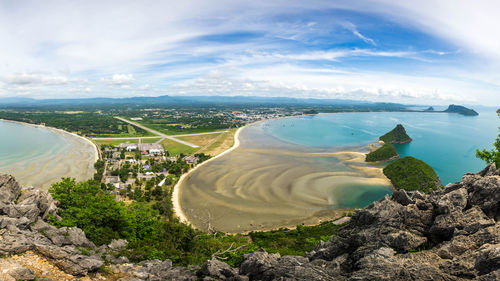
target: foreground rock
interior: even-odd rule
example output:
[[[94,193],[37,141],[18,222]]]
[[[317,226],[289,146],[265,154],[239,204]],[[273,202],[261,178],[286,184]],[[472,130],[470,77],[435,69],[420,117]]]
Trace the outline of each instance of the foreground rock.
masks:
[[[58,229],[44,222],[50,216],[57,218],[57,203],[48,192],[31,188],[21,189],[13,177],[9,175],[0,175],[0,255],[10,255],[22,253],[29,251],[35,251],[50,259],[65,272],[79,276],[85,275],[98,269],[103,265],[103,261],[99,258],[82,254],[82,249],[93,250],[96,246],[86,238],[82,230],[77,228],[64,228]],[[25,281],[32,279],[20,278]]]
[[[44,222],[45,213],[55,208],[41,207],[54,204],[50,197],[33,195],[34,191],[23,193],[24,200],[20,200],[19,190],[13,180],[0,175],[1,224],[0,254],[11,254],[32,250],[50,260],[65,272],[77,276],[86,275],[96,270],[103,264],[102,257],[109,261],[110,279],[126,281],[139,280],[500,280],[500,226],[497,222],[500,217],[500,171],[492,164],[479,173],[464,175],[461,181],[429,194],[415,192],[410,195],[405,190],[400,190],[362,210],[358,210],[347,224],[329,241],[318,244],[314,250],[305,256],[282,256],[261,250],[244,256],[243,261],[239,268],[233,268],[221,261],[209,260],[199,267],[194,266],[187,268],[173,266],[170,260],[161,261],[155,260],[134,264],[116,255],[128,244],[123,240],[115,240],[110,244],[96,248],[79,229],[57,229]],[[10,277],[19,273],[27,280],[33,277],[31,269],[22,266],[12,265],[13,272],[8,273]],[[27,206],[21,212],[24,216],[8,212],[9,208],[20,209],[9,199]],[[106,276],[91,274],[89,278],[106,281]],[[86,248],[93,256],[81,255],[80,248]]]

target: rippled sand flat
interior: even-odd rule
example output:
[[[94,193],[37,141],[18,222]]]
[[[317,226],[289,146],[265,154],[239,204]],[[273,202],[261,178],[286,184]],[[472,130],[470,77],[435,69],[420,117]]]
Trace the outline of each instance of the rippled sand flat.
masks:
[[[55,141],[52,145],[48,144],[41,140],[26,140],[34,146],[40,145],[40,152],[29,155],[15,155],[19,151],[14,151],[8,155],[12,155],[12,159],[3,159],[0,163],[0,172],[14,175],[18,181],[23,185],[29,185],[44,189],[48,189],[52,183],[59,181],[63,177],[70,177],[74,178],[78,181],[86,180],[92,177],[95,170],[93,165],[97,158],[97,152],[95,146],[88,141],[82,138],[62,131],[49,128],[43,128],[16,124],[19,126],[24,126],[33,127],[33,130],[50,130],[50,132],[45,132],[41,137],[48,133]]]
[[[179,188],[180,204],[187,219],[197,228],[233,232],[243,232],[304,224],[315,224],[322,220],[330,219],[340,216],[347,208],[362,207],[378,199],[391,192],[388,180],[383,176],[379,167],[367,166],[364,161],[363,147],[360,151],[344,152],[335,152],[307,149],[281,142],[265,134],[261,123],[244,129],[240,135],[241,145],[233,151],[204,165],[190,174],[182,183]]]

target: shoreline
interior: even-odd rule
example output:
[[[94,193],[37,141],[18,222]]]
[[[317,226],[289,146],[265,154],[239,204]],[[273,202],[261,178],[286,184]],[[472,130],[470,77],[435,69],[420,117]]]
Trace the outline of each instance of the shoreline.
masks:
[[[19,121],[4,119],[0,118],[0,122],[1,121],[9,122],[17,124],[30,126],[40,128],[45,128],[49,130],[65,134],[72,135],[70,136],[76,137],[85,141],[91,144],[94,149],[94,159],[95,157],[94,164],[97,160],[101,159],[99,157],[99,149],[95,143],[92,140],[74,133],[66,131],[65,130],[49,126],[39,125],[41,124],[35,124]]]
[[[266,120],[262,120],[251,124],[246,125],[242,127],[238,128],[234,136],[234,142],[233,146],[228,149],[205,161],[197,165],[179,178],[179,181],[175,185],[173,189],[172,196],[172,201],[174,214],[179,218],[181,222],[191,225],[194,228],[196,228],[187,218],[181,207],[180,202],[180,186],[183,182],[189,175],[200,167],[230,152],[239,147],[240,143],[239,139],[239,135],[242,130],[248,126]]]
[[[82,140],[85,142],[90,144],[93,149],[94,153],[93,161],[92,164],[92,168],[96,161],[100,159],[99,153],[99,149],[95,143],[91,140],[87,138],[74,133],[70,132],[57,128],[49,126],[39,125],[41,124],[35,124],[19,121],[14,120],[0,119],[0,121],[8,122],[16,124],[25,126],[29,126],[37,128],[44,128],[57,134],[64,136],[70,136],[70,137]]]
[[[278,117],[256,121],[239,128],[238,129],[234,136],[234,143],[232,147],[228,149],[208,160],[196,166],[185,174],[180,177],[179,181],[175,184],[172,195],[173,210],[176,217],[178,217],[180,221],[189,225],[194,228],[197,228],[187,217],[181,206],[180,197],[182,191],[181,186],[190,175],[200,167],[207,163],[232,151],[240,146],[240,142],[239,137],[240,133],[244,128],[264,122],[277,119],[294,118],[299,118],[305,116],[285,116],[281,117]],[[388,178],[381,172],[382,168],[370,165],[375,163],[365,162],[363,157],[367,154],[357,151],[342,151],[340,152],[331,152],[334,154],[356,154],[358,158],[363,161],[359,161],[368,165],[366,168],[359,167],[354,167],[374,176],[373,180],[379,184],[381,183],[390,185],[390,189],[394,190],[392,184]],[[277,229],[284,226],[278,226],[267,228],[265,229],[272,230]],[[367,144],[368,151],[375,144],[379,142]],[[356,162],[353,158],[347,162]],[[244,232],[227,232],[230,233],[246,233]],[[312,224],[306,224],[309,225],[317,225],[317,223]],[[338,114],[336,113],[324,113],[327,114]],[[374,169],[381,170],[379,171],[374,171]],[[294,226],[286,226],[289,228]]]

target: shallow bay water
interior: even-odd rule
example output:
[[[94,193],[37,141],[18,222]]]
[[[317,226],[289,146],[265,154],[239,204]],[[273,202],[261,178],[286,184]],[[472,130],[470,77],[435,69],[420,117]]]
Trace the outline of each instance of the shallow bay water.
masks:
[[[243,129],[240,135],[240,146],[233,151],[204,165],[190,174],[181,185],[179,190],[180,204],[186,217],[195,227],[228,232],[240,232],[315,223],[340,216],[347,208],[361,208],[392,193],[390,182],[382,175],[382,164],[368,164],[364,162],[364,155],[368,150],[368,144],[375,142],[379,136],[390,130],[398,123],[403,123],[412,139],[412,143],[398,146],[398,150],[402,156],[410,155],[426,161],[435,169],[444,184],[459,180],[464,172],[475,172],[484,167],[484,163],[475,157],[475,148],[489,148],[496,136],[499,123],[495,111],[483,112],[477,117],[467,117],[456,114],[436,113],[344,113],[277,119],[258,123]]]
[[[33,186],[39,188],[48,189],[52,183],[59,181],[63,177],[70,177],[74,178],[78,181],[86,180],[92,176],[94,172],[93,164],[96,159],[96,151],[94,146],[87,141],[79,137],[63,132],[47,128],[28,125],[5,121],[0,121],[0,172],[13,175],[20,184]]]

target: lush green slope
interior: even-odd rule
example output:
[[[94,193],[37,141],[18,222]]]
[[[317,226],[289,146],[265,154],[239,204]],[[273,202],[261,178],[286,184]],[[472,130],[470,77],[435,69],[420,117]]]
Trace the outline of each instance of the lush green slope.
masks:
[[[400,124],[398,124],[394,129],[379,138],[386,143],[406,143],[411,141],[412,139],[408,136],[404,127]]]
[[[386,161],[388,160],[397,158],[399,156],[396,150],[396,149],[392,143],[385,143],[384,145],[376,150],[371,152],[366,155],[366,160],[367,162]]]
[[[456,113],[461,114],[467,116],[475,116],[479,115],[475,110],[467,108],[463,106],[457,105],[452,105],[449,105],[448,110],[447,108],[444,112],[452,113]]]
[[[428,193],[432,190],[442,187],[439,179],[433,168],[426,163],[411,156],[405,157],[395,161],[386,166],[383,171],[386,176],[390,179],[395,188],[409,191],[413,191],[417,190],[423,192]]]

